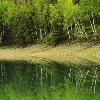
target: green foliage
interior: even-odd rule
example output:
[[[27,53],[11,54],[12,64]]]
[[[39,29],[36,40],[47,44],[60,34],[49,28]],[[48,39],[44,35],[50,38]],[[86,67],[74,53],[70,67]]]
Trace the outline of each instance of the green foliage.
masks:
[[[38,21],[38,23],[40,27],[44,25],[45,23],[45,17],[47,12],[47,8],[45,2],[45,0],[36,0],[35,3],[35,14]]]
[[[77,4],[75,4],[74,5],[73,0],[55,0],[54,2],[50,0],[38,0],[24,1],[24,2],[20,0],[21,1],[16,1],[15,3],[10,0],[0,1],[0,40],[1,38],[0,43],[1,44],[5,45],[13,43],[14,44],[19,44],[23,45],[44,42],[48,42],[52,44],[58,44],[67,41],[71,41],[75,39],[79,41],[85,41],[90,40],[92,41],[100,38],[100,31],[99,25],[100,13],[100,9],[99,4],[100,6],[100,0],[79,0],[81,1]]]
[[[14,3],[7,1],[3,2],[0,2],[0,22],[3,21],[3,22],[7,22],[11,21],[11,20],[14,16],[14,12],[16,9],[16,5]]]
[[[100,6],[99,8],[100,4],[100,0],[81,0],[80,3],[81,13],[89,13],[93,12],[95,14],[100,14]]]

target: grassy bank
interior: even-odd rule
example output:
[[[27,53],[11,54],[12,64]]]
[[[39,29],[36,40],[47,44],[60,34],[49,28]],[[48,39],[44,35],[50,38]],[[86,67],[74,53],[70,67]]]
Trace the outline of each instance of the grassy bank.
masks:
[[[66,63],[66,62],[75,63],[98,63],[99,65],[100,61],[100,44],[95,45],[88,43],[76,43],[72,44],[65,44],[54,47],[46,46],[48,45],[40,45],[32,46],[24,48],[10,47],[4,47],[0,48],[0,60],[18,60],[35,61],[39,61],[48,60],[46,61],[52,60],[54,61]]]

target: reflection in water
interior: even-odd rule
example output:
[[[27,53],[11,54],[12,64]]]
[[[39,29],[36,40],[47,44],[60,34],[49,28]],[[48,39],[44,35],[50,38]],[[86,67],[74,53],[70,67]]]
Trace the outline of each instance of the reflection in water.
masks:
[[[99,100],[100,96],[99,94],[100,92],[100,68],[95,66],[91,67],[72,67],[71,65],[69,66],[62,67],[62,65],[58,67],[58,65],[54,64],[33,64],[25,62],[7,62],[1,61],[0,64],[0,100]]]

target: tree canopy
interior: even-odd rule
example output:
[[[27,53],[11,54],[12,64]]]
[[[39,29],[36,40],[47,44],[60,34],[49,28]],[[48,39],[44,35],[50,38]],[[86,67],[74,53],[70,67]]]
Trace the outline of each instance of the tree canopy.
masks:
[[[30,44],[42,43],[57,44],[64,42],[76,40],[79,41],[92,41],[100,39],[100,6],[100,0],[2,0],[0,2],[0,45],[22,45],[26,46]]]

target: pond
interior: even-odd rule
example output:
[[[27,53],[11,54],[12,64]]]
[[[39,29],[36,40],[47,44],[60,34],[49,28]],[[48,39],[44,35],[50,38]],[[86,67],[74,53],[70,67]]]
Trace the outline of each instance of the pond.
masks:
[[[96,66],[81,66],[80,64],[80,67],[76,65],[70,64],[62,65],[64,64],[59,64],[54,62],[48,63],[30,63],[23,61],[15,61],[17,62],[11,61],[13,62],[7,61],[0,61],[0,100],[99,100],[100,96],[100,67]]]

